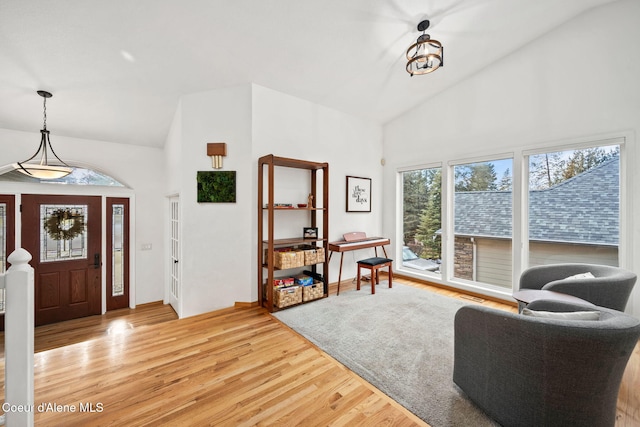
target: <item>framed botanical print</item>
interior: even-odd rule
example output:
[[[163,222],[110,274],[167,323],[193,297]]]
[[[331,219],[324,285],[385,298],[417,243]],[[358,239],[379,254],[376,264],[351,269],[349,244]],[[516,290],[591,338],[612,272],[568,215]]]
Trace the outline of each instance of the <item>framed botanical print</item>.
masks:
[[[346,212],[371,212],[371,179],[367,178],[351,176],[346,176]]]

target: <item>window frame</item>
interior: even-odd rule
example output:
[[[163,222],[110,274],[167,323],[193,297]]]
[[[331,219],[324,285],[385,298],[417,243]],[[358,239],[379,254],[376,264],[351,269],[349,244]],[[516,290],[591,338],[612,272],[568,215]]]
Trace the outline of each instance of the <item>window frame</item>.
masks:
[[[447,190],[443,189],[443,194],[446,193],[447,201],[447,214],[446,218],[447,228],[442,227],[446,234],[446,239],[443,240],[443,246],[445,246],[445,240],[447,251],[443,257],[442,263],[446,265],[444,269],[447,273],[446,277],[446,281],[452,284],[456,284],[468,291],[476,292],[479,290],[500,295],[504,294],[504,288],[490,285],[483,282],[468,280],[454,276],[455,244],[455,167],[475,163],[489,162],[502,160],[511,159],[513,168],[512,179],[512,271],[515,271],[515,265],[514,261],[515,257],[513,238],[515,227],[514,207],[516,180],[516,152],[500,152],[495,154],[488,154],[460,159],[450,160],[447,163]],[[443,224],[445,221],[445,215],[443,212]],[[512,278],[512,287],[515,282]]]
[[[403,221],[404,215],[404,208],[403,204],[404,200],[404,173],[428,169],[440,169],[442,174],[441,179],[444,183],[445,175],[445,171],[446,167],[441,162],[422,164],[423,165],[402,167],[397,169],[396,178],[397,176],[396,206],[397,210],[396,214],[400,221],[396,221],[396,241],[404,242],[404,225]],[[408,272],[408,275],[415,274],[422,278],[426,277],[430,280],[440,281],[445,277],[443,269],[446,269],[443,261],[445,250],[445,243],[443,239],[441,251],[442,263],[440,266],[440,273],[435,273],[430,271],[426,271],[422,273],[417,273],[413,270],[402,266],[403,254],[403,248],[404,244],[396,245],[396,249],[395,254],[397,261],[395,268],[404,274]],[[441,214],[442,228],[444,230],[444,199],[443,186],[441,189],[441,203],[443,210]]]
[[[403,174],[406,172],[428,169],[441,168],[442,180],[444,183],[445,175],[445,165],[441,162],[428,163],[401,167],[396,169],[396,218],[400,219],[396,221],[395,228],[395,242],[404,242],[404,225],[403,221],[404,215],[404,183]],[[442,282],[444,277],[444,261],[440,267],[440,274],[436,274],[432,272],[418,273],[407,268],[402,268],[402,252],[403,244],[395,244],[395,257],[396,261],[395,269],[409,276],[420,278],[425,278],[438,283]],[[444,259],[445,247],[443,240],[441,254]],[[444,222],[444,203],[441,201],[443,208],[442,219]],[[444,193],[442,193],[442,197],[444,200]]]
[[[632,261],[630,257],[632,242],[627,231],[633,229],[632,194],[629,190],[632,186],[628,165],[629,158],[636,158],[632,132],[617,132],[609,134],[556,141],[539,142],[508,151],[498,150],[468,157],[404,165],[396,168],[396,217],[395,232],[396,242],[403,242],[403,172],[440,167],[442,172],[442,263],[440,267],[440,277],[402,268],[400,261],[395,265],[401,274],[470,292],[477,293],[505,300],[511,300],[511,294],[519,289],[519,276],[528,267],[529,257],[528,205],[529,201],[529,157],[533,155],[559,151],[583,149],[612,145],[620,145],[620,175],[619,242],[618,249],[619,267],[630,268]],[[454,166],[465,164],[499,160],[512,158],[512,269],[513,273],[511,290],[488,289],[480,283],[453,277],[454,247],[454,212],[455,183]],[[395,254],[398,260],[402,255],[402,245],[397,243]]]
[[[585,140],[580,142],[571,142],[563,144],[547,145],[529,149],[523,150],[521,155],[522,159],[522,194],[520,207],[522,211],[522,222],[521,226],[522,240],[521,262],[525,269],[529,266],[530,250],[529,232],[528,228],[529,220],[529,158],[533,155],[565,151],[586,149],[615,145],[620,147],[619,165],[620,169],[619,178],[619,195],[620,199],[619,210],[619,222],[618,263],[620,268],[629,268],[631,261],[629,257],[629,243],[628,235],[630,214],[628,210],[631,205],[630,194],[626,189],[631,187],[627,183],[630,178],[627,173],[628,149],[628,135],[619,135]]]

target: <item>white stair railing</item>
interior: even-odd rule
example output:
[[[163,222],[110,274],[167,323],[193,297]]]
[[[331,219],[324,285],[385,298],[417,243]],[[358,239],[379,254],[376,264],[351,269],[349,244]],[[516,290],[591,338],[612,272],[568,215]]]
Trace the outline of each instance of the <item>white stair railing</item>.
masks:
[[[19,248],[9,255],[7,259],[11,266],[4,274],[0,274],[0,287],[5,289],[6,304],[5,313],[5,401],[2,408],[5,413],[0,420],[0,425],[5,424],[9,427],[20,426],[30,427],[34,425],[34,279],[34,269],[28,264],[32,257],[25,249]]]

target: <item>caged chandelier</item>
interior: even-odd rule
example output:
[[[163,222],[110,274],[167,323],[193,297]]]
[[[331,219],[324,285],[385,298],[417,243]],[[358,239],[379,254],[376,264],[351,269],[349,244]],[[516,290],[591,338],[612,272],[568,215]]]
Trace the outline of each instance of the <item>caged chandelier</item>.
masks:
[[[34,155],[25,161],[19,162],[13,164],[14,169],[30,177],[42,179],[55,179],[64,177],[71,173],[73,169],[58,157],[53,150],[49,137],[49,132],[46,127],[46,102],[47,98],[51,98],[52,94],[46,91],[40,90],[36,92],[44,99],[43,108],[43,114],[44,120],[43,129],[40,130],[41,136],[40,146]],[[59,163],[55,164],[50,163],[49,159],[48,150]],[[30,161],[37,158],[40,155],[39,161],[29,163]]]
[[[407,60],[406,69],[410,76],[426,74],[436,70],[443,65],[443,45],[438,41],[430,38],[430,35],[425,33],[430,24],[430,20],[423,20],[418,24],[417,29],[423,33],[417,38],[416,42],[407,49],[406,56]]]

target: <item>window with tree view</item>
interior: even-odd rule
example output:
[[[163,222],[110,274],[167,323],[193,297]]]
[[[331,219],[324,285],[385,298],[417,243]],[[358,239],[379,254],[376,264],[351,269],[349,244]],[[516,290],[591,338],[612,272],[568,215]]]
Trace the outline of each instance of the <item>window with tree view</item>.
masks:
[[[497,160],[460,164],[453,167],[455,188],[454,201],[454,242],[453,277],[486,284],[498,288],[512,288],[512,173],[512,159]]]
[[[441,249],[441,194],[442,180],[441,167],[406,171],[402,173],[403,187],[403,236],[404,244],[402,254],[402,266],[414,272],[431,272],[440,275]]]
[[[529,156],[529,227],[528,231],[529,247],[529,266],[566,262],[580,262],[604,264],[618,266],[618,258],[620,203],[620,145],[608,145],[584,149],[543,153]]]

